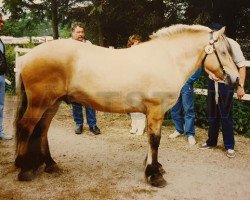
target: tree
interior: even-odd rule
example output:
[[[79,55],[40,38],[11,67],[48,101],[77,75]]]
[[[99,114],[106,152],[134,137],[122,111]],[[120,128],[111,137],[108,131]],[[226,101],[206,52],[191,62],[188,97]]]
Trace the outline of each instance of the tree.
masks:
[[[222,24],[226,26],[227,35],[230,37],[235,39],[240,34],[245,34],[250,27],[250,15],[249,0],[229,0],[225,1],[221,0],[202,0],[204,1],[196,0],[185,0],[188,6],[185,15],[188,23],[197,23],[205,25],[209,25],[212,22],[217,22]]]
[[[85,1],[77,0],[42,0],[38,1],[28,0],[3,0],[3,5],[5,10],[11,13],[10,19],[14,19],[25,18],[26,15],[29,14],[33,16],[33,19],[40,19],[40,20],[45,18],[50,20],[52,29],[53,36],[54,40],[59,38],[59,33],[58,29],[59,23],[66,19],[64,19],[64,18],[72,7],[78,3],[80,2],[84,2]]]

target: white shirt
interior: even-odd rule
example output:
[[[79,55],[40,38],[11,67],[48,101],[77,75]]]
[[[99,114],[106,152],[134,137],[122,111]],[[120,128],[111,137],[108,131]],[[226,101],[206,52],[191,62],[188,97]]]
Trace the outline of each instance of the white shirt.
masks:
[[[232,50],[232,57],[236,65],[240,68],[246,66],[246,61],[244,56],[241,50],[241,48],[239,44],[234,40],[230,38],[227,38]]]

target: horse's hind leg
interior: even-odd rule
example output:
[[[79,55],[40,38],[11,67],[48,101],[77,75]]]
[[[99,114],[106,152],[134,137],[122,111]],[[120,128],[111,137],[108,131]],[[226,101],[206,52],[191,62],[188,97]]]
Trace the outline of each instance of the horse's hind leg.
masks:
[[[46,111],[42,118],[39,122],[39,126],[40,126],[42,131],[41,136],[41,151],[44,158],[44,161],[46,165],[45,170],[47,173],[59,172],[60,170],[56,163],[51,156],[49,148],[48,140],[47,133],[48,135],[48,130],[52,120],[56,113],[58,109],[61,102],[58,101],[50,108]]]
[[[161,135],[161,128],[163,119],[163,115],[160,107],[151,107],[149,110],[147,117],[148,121],[148,130],[149,148],[146,160],[145,179],[153,186],[158,187],[162,187],[166,186],[167,183],[163,177],[161,171],[163,170],[161,165],[158,161],[158,148],[160,143]]]
[[[18,176],[19,180],[23,181],[32,180],[34,176],[33,172],[41,165],[45,162],[46,166],[50,165],[50,170],[51,172],[53,167],[54,171],[58,168],[55,162],[51,157],[48,144],[47,135],[48,130],[52,119],[57,111],[60,104],[60,102],[56,102],[53,106],[45,111],[41,118],[36,125],[29,139],[28,143],[27,152],[24,159],[22,156],[20,159],[19,155],[16,160],[16,164],[20,165],[20,160],[27,163],[21,163],[21,171]]]
[[[17,133],[18,131],[17,138],[17,156],[15,162],[16,166],[21,168],[21,172],[19,174],[18,179],[21,180],[32,180],[34,176],[34,170],[36,170],[43,162],[41,152],[39,148],[40,146],[40,134],[38,134],[32,135],[35,128],[37,124],[41,118],[43,114],[46,109],[41,107],[36,106],[30,107],[32,106],[26,108],[26,110],[22,118],[18,123],[17,121]]]

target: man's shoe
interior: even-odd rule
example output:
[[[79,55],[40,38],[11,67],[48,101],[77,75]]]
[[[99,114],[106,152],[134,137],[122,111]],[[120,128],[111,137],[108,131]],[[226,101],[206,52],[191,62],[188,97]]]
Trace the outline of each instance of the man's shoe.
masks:
[[[81,125],[76,125],[75,132],[75,134],[81,134],[83,130],[83,126]]]
[[[181,135],[181,133],[180,133],[176,130],[175,129],[174,133],[170,134],[169,137],[170,138],[172,139],[177,137]]]
[[[232,149],[228,149],[227,152],[227,157],[232,158],[234,158],[236,155],[234,150]]]
[[[201,145],[200,148],[201,149],[210,149],[214,147],[212,146],[208,146],[207,143],[205,143]]]
[[[195,140],[194,136],[188,136],[188,141],[190,145],[195,145],[196,144],[196,140]]]
[[[11,140],[13,137],[11,135],[7,135],[3,133],[0,133],[0,140]]]
[[[91,132],[96,135],[99,135],[101,133],[100,129],[96,126],[92,127],[89,128],[90,132]]]

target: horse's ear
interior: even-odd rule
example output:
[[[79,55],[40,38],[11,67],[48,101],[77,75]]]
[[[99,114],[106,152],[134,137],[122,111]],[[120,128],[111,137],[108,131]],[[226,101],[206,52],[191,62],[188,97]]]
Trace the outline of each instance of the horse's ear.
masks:
[[[214,40],[218,40],[219,37],[223,34],[224,34],[225,30],[225,26],[223,27],[219,30],[214,32]]]

